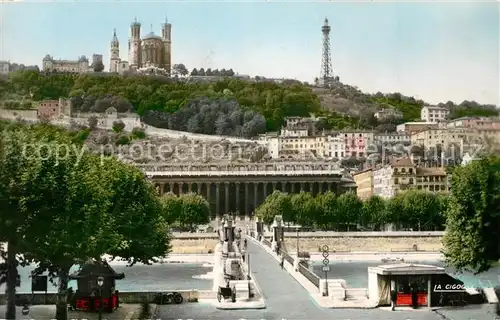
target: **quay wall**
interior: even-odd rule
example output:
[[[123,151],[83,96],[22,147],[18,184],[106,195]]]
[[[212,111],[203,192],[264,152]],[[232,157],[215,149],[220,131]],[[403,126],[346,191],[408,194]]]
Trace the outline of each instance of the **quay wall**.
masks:
[[[145,302],[154,303],[155,297],[159,294],[163,294],[171,292],[179,292],[183,297],[185,302],[197,302],[201,295],[203,297],[204,293],[197,290],[178,290],[174,291],[119,291],[119,302],[126,304],[139,304]],[[56,303],[57,293],[18,293],[16,296],[16,305],[22,306],[25,302],[31,305],[51,305]],[[6,294],[0,294],[0,305],[6,305]]]

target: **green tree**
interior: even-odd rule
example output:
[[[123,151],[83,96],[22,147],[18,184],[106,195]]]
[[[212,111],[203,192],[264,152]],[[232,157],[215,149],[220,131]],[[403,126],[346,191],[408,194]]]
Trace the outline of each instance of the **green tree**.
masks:
[[[363,212],[362,225],[367,225],[371,224],[375,227],[380,230],[380,228],[383,224],[387,223],[387,216],[386,201],[381,197],[377,195],[374,195],[369,198],[363,202]]]
[[[98,120],[97,117],[93,116],[88,118],[88,125],[91,130],[95,129],[96,128],[98,124]]]
[[[349,231],[351,225],[356,224],[361,222],[362,211],[363,205],[361,201],[354,192],[347,192],[340,195],[337,200],[338,212],[339,218],[339,222],[343,223]]]
[[[209,203],[200,195],[192,193],[181,196],[182,204],[182,213],[178,219],[179,223],[185,227],[189,227],[190,230],[194,230],[195,226],[206,224],[210,222],[210,210]]]
[[[499,261],[500,255],[500,157],[492,157],[473,162],[463,167],[457,167],[453,170],[452,181],[452,192],[449,199],[446,215],[446,232],[443,240],[445,258],[448,264],[460,270],[471,270],[478,273],[488,270],[491,266],[493,261]]]
[[[23,183],[26,177],[32,175],[30,163],[30,159],[23,155],[23,148],[27,143],[27,139],[25,133],[11,128],[10,132],[3,132],[0,136],[0,242],[7,242],[7,251],[2,250],[2,257],[5,261],[2,266],[3,276],[6,286],[6,291],[7,301],[5,319],[16,319],[15,301],[17,280],[19,276],[17,270],[19,262],[16,258],[16,255],[23,252],[24,243],[22,236],[24,232],[24,225],[28,219],[27,212],[22,209],[22,198],[24,194],[24,187]]]
[[[292,220],[286,220],[288,221],[292,221],[303,226],[312,226],[314,223],[314,218],[318,211],[318,206],[316,200],[311,193],[301,192],[297,194],[293,194],[290,198],[291,209],[290,211]],[[285,213],[284,217],[287,215]]]
[[[440,211],[440,204],[434,194],[423,190],[412,189],[405,192],[403,196],[403,209],[409,220],[409,223],[416,229],[420,231],[422,227],[427,227],[435,221]]]
[[[291,211],[291,207],[290,198],[287,194],[282,192],[276,189],[271,195],[267,197],[265,201],[258,207],[256,208],[255,212],[256,216],[260,218],[266,225],[270,225],[273,223],[275,215],[282,215],[284,218],[287,214],[287,212]]]
[[[316,226],[318,226],[324,229],[328,229],[333,230],[339,221],[338,211],[337,200],[335,193],[331,192],[327,192],[317,196],[317,201],[319,213],[313,218],[315,221]]]
[[[167,193],[160,198],[163,210],[163,216],[166,221],[169,225],[172,225],[179,220],[182,214],[183,206],[183,200],[179,197],[172,193]]]
[[[113,122],[112,130],[117,133],[121,133],[124,129],[125,128],[125,124],[120,120],[116,120],[118,121]]]

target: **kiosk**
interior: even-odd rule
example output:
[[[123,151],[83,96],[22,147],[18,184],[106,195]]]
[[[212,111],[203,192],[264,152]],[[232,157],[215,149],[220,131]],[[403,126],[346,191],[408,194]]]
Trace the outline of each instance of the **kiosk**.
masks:
[[[124,278],[124,273],[116,273],[105,260],[100,262],[90,262],[83,265],[81,269],[70,276],[70,280],[77,280],[77,290],[72,298],[71,305],[75,310],[86,311],[94,311],[103,310],[107,312],[113,312],[119,305],[119,294],[115,286],[115,280],[119,280]],[[102,279],[102,283],[98,283],[98,279]],[[103,305],[101,310],[101,300]]]

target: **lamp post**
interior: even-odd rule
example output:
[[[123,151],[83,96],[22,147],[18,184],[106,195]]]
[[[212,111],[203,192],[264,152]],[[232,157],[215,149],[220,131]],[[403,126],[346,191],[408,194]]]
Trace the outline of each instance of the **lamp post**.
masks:
[[[104,278],[101,276],[99,276],[97,280],[97,286],[98,284],[100,302],[99,307],[99,314],[98,319],[101,320],[102,320],[102,312],[103,302],[102,287],[104,283]]]

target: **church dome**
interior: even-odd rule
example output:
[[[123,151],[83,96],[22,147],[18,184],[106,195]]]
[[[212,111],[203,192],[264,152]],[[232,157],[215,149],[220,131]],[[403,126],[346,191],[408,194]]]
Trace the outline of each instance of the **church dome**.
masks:
[[[145,36],[144,36],[143,40],[162,40],[162,38],[161,37],[154,34],[154,32],[151,32],[149,33]]]

